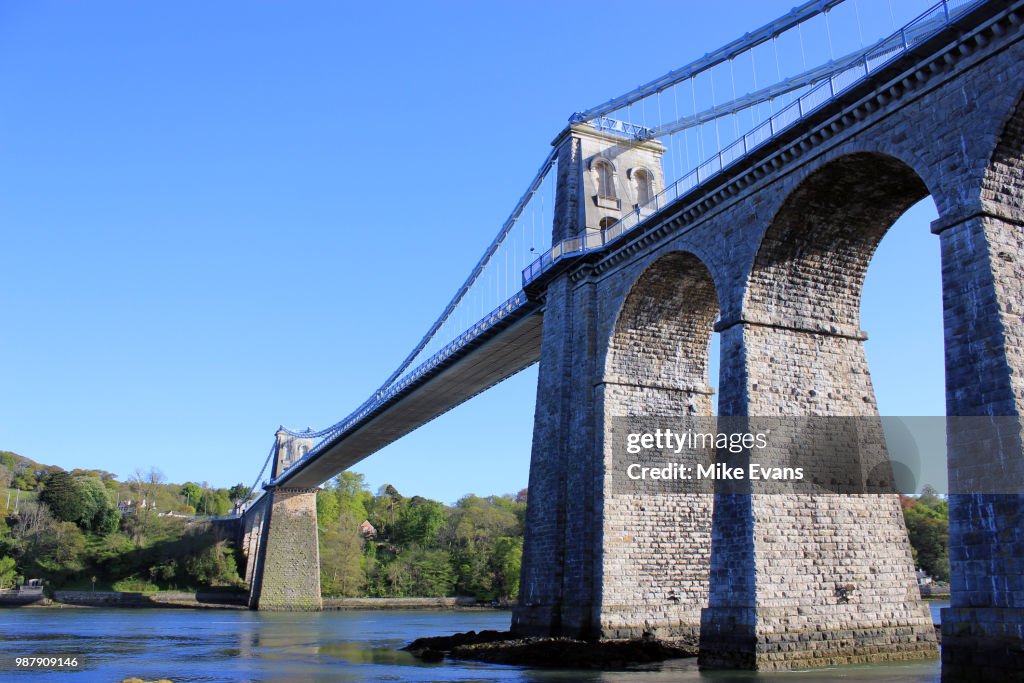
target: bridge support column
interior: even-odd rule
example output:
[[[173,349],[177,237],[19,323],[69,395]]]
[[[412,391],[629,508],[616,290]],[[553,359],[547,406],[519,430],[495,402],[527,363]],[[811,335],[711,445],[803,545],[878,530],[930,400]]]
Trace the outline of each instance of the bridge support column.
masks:
[[[563,583],[566,559],[567,481],[567,463],[570,392],[567,379],[572,371],[570,288],[568,278],[564,277],[549,285],[543,332],[529,482],[529,494],[518,604],[513,612],[512,629],[518,634],[543,636],[567,634],[582,635],[590,630],[589,618],[584,624],[577,619],[563,622]],[[575,510],[579,523],[587,523],[586,510]],[[579,504],[581,496],[576,495],[573,502]]]
[[[608,620],[605,606],[623,596],[610,593],[618,570],[632,571],[620,557],[611,564],[603,549],[609,534],[606,517],[609,492],[605,458],[602,375],[597,363],[607,339],[595,328],[600,314],[595,286],[582,271],[558,276],[546,286],[543,334],[529,484],[529,499],[518,605],[513,615],[512,630],[525,635],[563,635],[588,638],[640,635],[646,628],[642,619]],[[552,143],[558,147],[558,179],[553,230],[554,243],[570,237],[590,238],[665,187],[661,159],[666,148],[654,141],[624,145],[622,138],[583,124],[572,124]]]
[[[699,658],[701,668],[740,668],[777,670],[936,656],[936,639],[930,614],[920,597],[899,500],[895,494],[731,493],[715,494],[709,605],[702,613]],[[855,331],[842,334],[741,320],[721,324],[721,414],[747,416],[809,415],[863,416],[868,426],[876,407],[863,349],[862,336]],[[785,462],[804,446],[799,441],[771,446],[780,450],[769,457],[775,462]]]
[[[265,493],[270,499],[266,506],[251,585],[250,608],[260,610],[274,610],[317,611],[322,609],[320,585],[316,505],[316,489],[271,488]]]
[[[934,225],[942,243],[945,330],[947,413],[956,416],[984,416],[988,418],[952,418],[948,428],[948,460],[950,491],[951,606],[942,613],[942,676],[944,681],[982,680],[997,681],[1019,680],[1024,666],[1024,496],[1020,493],[1024,475],[1024,435],[1020,426],[1024,407],[1024,288],[1024,231],[1020,224],[991,215],[977,215],[953,225]],[[999,438],[978,442],[975,429],[979,419],[999,426]]]
[[[711,414],[712,390],[705,385],[691,386],[706,379],[706,368],[664,364],[663,376],[632,380],[633,372],[619,377],[595,366],[594,358],[601,356],[591,347],[606,344],[593,330],[595,296],[589,283],[574,285],[565,277],[548,286],[537,403],[519,603],[513,614],[512,630],[521,635],[555,635],[596,639],[696,637],[701,611],[707,600],[712,495],[706,494],[658,494],[621,492],[613,487],[614,430],[632,418],[649,430],[659,414],[673,426],[682,414]],[[631,362],[655,363],[663,355],[654,353],[642,360],[629,353],[611,363],[624,371]],[[678,288],[664,305],[679,315],[676,298],[693,294],[692,288]],[[663,337],[675,347],[683,338],[673,323]],[[710,338],[714,308],[700,314]],[[628,307],[627,319],[635,312],[649,318],[649,306]]]
[[[614,432],[645,433],[682,424],[682,417],[696,407],[699,415],[710,415],[713,392],[709,387],[673,388],[639,382],[623,384],[606,381],[597,388],[598,412],[604,416],[598,449],[604,454],[602,485],[599,491],[600,516],[599,559],[600,590],[597,611],[600,637],[613,639],[651,636],[666,640],[682,638],[694,642],[699,633],[702,608],[707,607],[713,494],[654,490],[656,482],[646,482],[634,492],[623,491],[615,476],[621,477],[622,455],[613,451],[623,443]],[[635,458],[641,466],[663,467],[674,460],[670,451],[663,457]],[[714,424],[713,419],[701,419],[693,425],[699,429]]]
[[[259,510],[248,509],[243,517],[243,522],[241,526],[241,547],[246,560],[246,567],[244,579],[247,584],[252,586],[256,567],[260,542],[262,535],[263,506],[261,504]]]
[[[531,470],[530,491],[519,605],[513,617],[513,630],[524,635],[560,635],[600,639],[638,638],[649,635],[664,639],[696,636],[701,610],[707,603],[712,495],[630,484],[623,479],[624,434],[679,426],[684,417],[711,416],[713,391],[707,386],[707,354],[718,304],[709,272],[693,254],[674,253],[657,260],[631,285],[617,317],[601,310],[597,287],[583,272],[555,280],[548,286]],[[646,465],[663,466],[668,463],[644,454]],[[615,322],[611,327],[600,325],[602,314]]]

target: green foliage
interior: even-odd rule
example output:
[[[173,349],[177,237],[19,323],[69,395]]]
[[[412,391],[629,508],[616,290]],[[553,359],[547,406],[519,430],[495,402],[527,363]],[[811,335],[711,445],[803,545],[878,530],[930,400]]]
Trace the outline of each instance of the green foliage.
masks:
[[[194,507],[196,507],[203,492],[201,487],[192,482],[188,482],[180,487],[180,493],[185,499],[185,504]]]
[[[317,508],[317,516],[318,524],[322,527],[332,527],[338,521],[341,509],[336,493],[328,488],[317,492],[316,504]]]
[[[320,541],[320,565],[322,594],[329,596],[347,597],[361,595],[365,587],[366,579],[362,554],[364,543],[355,518],[347,513],[336,518],[330,525],[321,525]],[[330,500],[337,500],[330,492],[325,492]]]
[[[407,501],[402,508],[391,531],[391,539],[394,543],[404,545],[429,546],[433,543],[438,532],[444,524],[445,520],[444,509],[441,503],[417,496]]]
[[[208,586],[236,586],[240,584],[237,565],[234,554],[226,541],[221,540],[196,550],[184,563],[186,574],[197,583]]]
[[[70,522],[79,523],[86,517],[89,504],[78,481],[67,472],[53,472],[42,481],[43,487],[39,499],[46,504],[56,519],[63,522]]]
[[[378,585],[377,594],[386,597],[423,596],[435,597],[452,595],[455,587],[455,575],[451,565],[449,554],[439,549],[428,550],[415,548],[397,554],[383,567],[382,580]]]
[[[233,505],[228,495],[227,489],[221,489],[209,490],[203,491],[196,507],[197,511],[202,515],[215,516],[223,515],[231,512]]]
[[[108,489],[98,477],[90,476],[75,479],[83,497],[85,508],[82,519],[78,522],[82,527],[96,534],[104,535],[116,530],[120,521],[120,515],[111,497]]]
[[[360,522],[369,518],[367,506],[374,498],[366,488],[364,475],[349,471],[344,471],[334,480],[333,485],[341,509]]]
[[[379,531],[378,539],[362,543],[361,571],[365,581],[364,594],[385,597],[422,597],[456,595],[470,595],[482,600],[504,600],[517,596],[522,552],[522,538],[525,498],[465,496],[454,508],[417,496],[405,498],[391,485],[381,487],[377,496],[369,496],[360,476],[338,477],[332,489],[341,501],[339,519],[358,520],[359,516],[345,515],[346,506],[356,501],[348,510],[366,511],[366,517]],[[321,565],[346,562],[347,572],[355,573],[352,534],[347,534],[343,542],[332,530],[321,529]],[[322,574],[326,595],[331,581],[323,579],[326,569]]]
[[[502,537],[495,540],[493,558],[493,570],[497,579],[495,588],[499,598],[513,599],[518,596],[520,572],[522,558],[523,542],[523,537]]]
[[[117,528],[120,517],[106,487],[97,476],[75,476],[62,471],[49,473],[43,481],[43,487],[38,499],[45,503],[57,520],[75,523],[83,529],[100,534],[110,533]]]
[[[916,499],[908,499],[904,504],[903,512],[915,561],[919,567],[937,580],[948,581],[950,572],[949,559],[949,519],[948,502],[935,495],[933,491],[926,488],[923,494]]]
[[[159,587],[149,581],[136,577],[129,577],[115,582],[112,585],[113,591],[141,593],[151,593],[159,591]]]
[[[118,590],[145,592],[162,588],[241,587],[238,551],[208,525],[157,514],[166,510],[214,516],[228,513],[248,489],[241,484],[225,489],[213,489],[205,483],[167,484],[158,469],[138,470],[122,484],[112,474],[96,470],[65,471],[35,463],[15,454],[0,451],[0,477],[21,488],[19,514],[8,527],[0,516],[0,582],[11,582],[15,566],[30,578],[43,578],[54,586],[88,584],[89,576]],[[383,486],[374,497],[359,473],[343,472],[317,494],[322,589],[325,595],[431,596],[470,595],[486,601],[516,597],[521,560],[525,491],[515,498],[466,496],[452,507],[418,496],[405,498],[392,485]],[[366,538],[359,525],[368,519],[376,529],[376,538]],[[131,503],[123,518],[114,505],[117,500]]]
[[[249,488],[242,483],[238,483],[230,488],[228,491],[228,498],[233,502],[243,499],[249,492]]]
[[[0,558],[0,589],[6,589],[12,587],[16,581],[17,576],[16,569],[16,563],[14,558],[5,556]]]

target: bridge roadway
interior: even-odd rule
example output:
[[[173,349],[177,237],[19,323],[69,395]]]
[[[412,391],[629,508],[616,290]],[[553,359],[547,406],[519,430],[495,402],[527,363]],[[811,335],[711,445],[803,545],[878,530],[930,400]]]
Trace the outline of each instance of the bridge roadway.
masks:
[[[494,385],[532,365],[540,359],[542,322],[542,309],[535,301],[527,301],[492,325],[431,370],[373,410],[358,422],[326,442],[305,462],[299,462],[281,474],[271,485],[298,488],[316,487],[368,456]]]

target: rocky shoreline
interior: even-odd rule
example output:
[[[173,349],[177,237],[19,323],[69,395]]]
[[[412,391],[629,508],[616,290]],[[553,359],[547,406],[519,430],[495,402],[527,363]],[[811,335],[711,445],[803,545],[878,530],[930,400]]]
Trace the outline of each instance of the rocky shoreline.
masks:
[[[684,641],[661,641],[656,639],[588,641],[562,637],[518,637],[510,632],[485,630],[478,633],[474,631],[452,635],[417,639],[403,649],[426,662],[439,662],[446,658],[471,660],[492,663],[548,668],[599,669],[615,669],[681,658],[697,656],[697,643]]]

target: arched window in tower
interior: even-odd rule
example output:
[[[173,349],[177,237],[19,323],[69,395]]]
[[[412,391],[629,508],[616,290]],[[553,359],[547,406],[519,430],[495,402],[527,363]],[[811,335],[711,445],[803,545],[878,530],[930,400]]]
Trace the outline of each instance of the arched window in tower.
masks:
[[[614,225],[617,221],[617,219],[613,217],[605,217],[600,220],[599,226],[601,230],[606,230]]]
[[[614,184],[614,171],[610,163],[602,159],[600,159],[594,162],[593,168],[596,175],[597,187],[597,193],[599,197],[611,198],[615,198],[616,194]]]
[[[649,171],[643,168],[633,169],[632,175],[636,190],[636,204],[642,206],[649,202],[653,197],[651,175]]]

